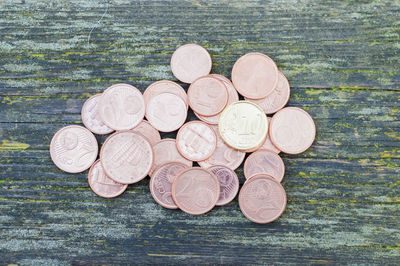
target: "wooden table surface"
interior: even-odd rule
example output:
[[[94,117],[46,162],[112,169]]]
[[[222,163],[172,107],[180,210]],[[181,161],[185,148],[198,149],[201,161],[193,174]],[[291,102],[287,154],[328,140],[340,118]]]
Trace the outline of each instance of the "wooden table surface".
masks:
[[[336,263],[397,264],[400,259],[400,40],[400,1],[263,1],[94,1],[71,1],[1,0],[0,8],[0,262],[37,265],[146,263],[151,264],[201,263],[228,264],[284,264]],[[213,72],[230,77],[231,68],[238,57],[248,52],[263,52],[274,59],[291,84],[291,97],[288,105],[304,108],[314,117],[317,128],[316,140],[310,149],[299,155],[282,155],[287,170],[282,183],[288,194],[287,209],[281,218],[274,223],[263,225],[251,223],[240,212],[237,200],[224,207],[218,207],[207,214],[194,217],[177,210],[167,210],[156,204],[150,194],[147,179],[130,186],[123,195],[115,199],[103,199],[92,193],[87,183],[87,173],[67,174],[56,168],[49,157],[49,142],[57,129],[70,124],[81,124],[80,110],[84,100],[114,83],[125,82],[144,90],[151,82],[162,79],[175,80],[169,66],[170,56],[179,45],[192,42],[200,44],[210,51],[213,61]],[[237,171],[243,184],[244,179],[241,167]],[[163,133],[162,138],[175,135]],[[196,119],[191,112],[188,119]]]

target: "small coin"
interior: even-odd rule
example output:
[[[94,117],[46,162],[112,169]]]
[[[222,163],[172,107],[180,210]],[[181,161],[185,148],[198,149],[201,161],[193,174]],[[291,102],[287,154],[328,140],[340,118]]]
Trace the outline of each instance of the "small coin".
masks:
[[[258,150],[248,156],[244,164],[244,175],[246,179],[248,179],[253,176],[257,174],[267,174],[271,176],[280,183],[284,176],[285,170],[285,166],[283,161],[279,155],[271,151],[267,150]]]
[[[188,167],[192,167],[193,163],[192,161],[187,159],[181,155],[177,149],[176,143],[175,139],[165,138],[167,139],[163,139],[158,142],[153,146],[154,154],[154,160],[153,165],[149,174],[149,176],[153,177],[153,172],[159,167],[164,164],[171,161],[180,162],[188,166]]]
[[[183,211],[189,214],[196,215],[204,214],[212,209],[218,201],[220,192],[220,187],[218,179],[214,174],[207,170],[199,167],[193,167],[182,171],[174,180],[172,186],[172,197],[177,206]]]
[[[177,148],[180,154],[187,159],[193,161],[202,161],[210,157],[216,149],[217,137],[215,133],[210,126],[203,122],[199,121],[190,121],[182,126],[179,130],[177,134],[176,140]]]
[[[219,135],[217,126],[211,126],[217,136],[217,146],[213,154],[207,159],[202,161],[198,161],[198,163],[201,167],[206,168],[217,165],[224,165],[229,168],[233,170],[237,169],[243,161],[245,157],[245,152],[240,151],[232,148],[226,145],[225,143]]]
[[[210,75],[196,79],[191,85],[188,90],[188,96],[189,106],[197,113],[204,116],[213,116],[221,112],[225,107],[227,103],[228,97],[228,92],[226,87],[224,83],[220,80]]]
[[[288,81],[286,77],[280,72],[279,71],[278,78],[279,76],[278,81],[277,87],[273,90],[273,92],[266,97],[258,100],[247,98],[245,96],[245,99],[253,102],[257,104],[264,110],[266,114],[271,114],[276,112],[283,108],[287,103],[289,99],[290,95],[290,86]]]
[[[146,117],[153,127],[162,132],[171,132],[176,130],[182,126],[186,119],[187,115],[187,109],[185,104],[183,100],[178,96],[174,94],[170,93],[162,93],[158,95],[153,97],[148,103],[146,107]]]
[[[295,107],[286,107],[277,112],[272,118],[270,128],[271,132],[270,133],[272,143],[283,152],[290,154],[298,154],[308,149],[312,144],[315,138],[316,130],[314,122],[311,116],[305,110]]]
[[[177,79],[185,83],[191,83],[198,78],[204,76],[208,75],[211,71],[212,63],[211,57],[207,50],[199,45],[195,44],[185,44],[187,45],[180,46],[172,55],[170,64],[172,72]]]
[[[151,85],[147,87],[143,94],[143,96],[146,106],[147,106],[150,100],[154,97],[162,93],[170,93],[174,94],[178,96],[185,102],[186,108],[188,108],[188,102],[187,95],[184,89],[178,84],[172,81],[168,80],[161,80],[151,84]]]
[[[108,134],[114,131],[113,129],[109,127],[104,124],[99,116],[98,111],[98,103],[100,99],[102,94],[96,94],[87,99],[83,105],[81,113],[82,121],[85,126],[91,131],[96,134]]]
[[[274,61],[269,57],[261,53],[248,53],[239,58],[235,63],[232,70],[232,82],[239,93],[245,97],[252,99],[260,99],[265,97],[272,93],[278,82],[278,69]]]
[[[93,163],[96,159],[98,152],[98,144],[96,139],[90,131],[82,126],[73,125],[64,127],[57,131],[53,137],[50,144],[50,155],[52,160],[57,167],[62,170],[69,173],[78,173],[87,170]]]
[[[258,146],[258,147],[248,150],[244,151],[250,153],[255,151],[258,150],[264,149],[273,151],[274,152],[279,155],[280,151],[274,144],[272,144],[270,137],[270,131],[269,129],[266,137],[263,143]],[[267,117],[268,123],[270,127],[271,118],[269,117]]]
[[[239,194],[239,205],[242,212],[248,219],[256,223],[265,224],[273,221],[280,217],[286,208],[286,193],[282,185],[269,175],[264,174],[260,174],[252,177],[244,183]]]
[[[175,177],[182,171],[189,167],[181,162],[167,162],[156,169],[151,179],[149,184],[151,193],[154,199],[157,203],[163,207],[170,209],[176,209],[178,208],[173,199],[172,200],[171,189],[172,183]]]
[[[107,198],[111,198],[116,197],[123,193],[126,189],[128,185],[121,184],[114,181],[106,175],[101,165],[100,160],[97,160],[91,167],[89,171],[88,178],[88,182],[93,192],[102,197]]]
[[[238,192],[239,188],[239,181],[238,177],[234,171],[225,166],[221,165],[216,165],[218,166],[213,166],[207,169],[210,171],[218,178],[220,186],[220,195],[216,205],[219,206],[225,205],[232,201],[236,196]]]
[[[104,143],[100,152],[100,157],[103,168],[107,175],[116,182],[123,184],[131,184],[139,181],[146,177],[152,167],[153,159],[153,150],[148,140],[140,134],[130,131],[122,131],[112,134]]]
[[[140,91],[136,88],[128,84],[114,84],[104,91],[99,102],[98,110],[101,120],[109,127],[115,130],[128,130],[133,128],[141,122],[144,116],[145,110],[145,106],[143,97]]]
[[[228,105],[239,100],[239,98],[238,94],[231,81],[225,77],[221,75],[215,74],[211,74],[209,75],[218,79],[223,82],[227,89],[228,94],[228,98],[227,105]],[[221,113],[221,112],[213,116],[203,116],[195,112],[194,112],[197,117],[204,122],[208,123],[209,124],[217,125],[219,121]]]
[[[160,134],[159,134],[158,130],[153,127],[148,121],[144,120],[141,121],[136,127],[131,130],[132,131],[140,134],[143,136],[150,142],[151,146],[154,146],[157,142],[161,140]]]
[[[224,111],[222,112],[218,127],[220,135],[227,145],[235,149],[242,150],[244,151],[258,147],[265,139],[268,129],[268,121],[263,110],[254,103],[247,101],[239,101],[233,103],[226,107]]]

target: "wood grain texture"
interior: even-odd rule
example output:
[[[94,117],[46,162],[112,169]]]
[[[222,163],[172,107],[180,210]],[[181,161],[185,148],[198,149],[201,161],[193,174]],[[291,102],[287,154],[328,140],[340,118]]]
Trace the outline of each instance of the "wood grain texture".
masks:
[[[149,264],[205,263],[222,264],[397,264],[400,259],[400,52],[400,0],[384,1],[240,1],[66,1],[2,0],[0,7],[0,263],[47,265],[80,264],[119,264],[126,263]],[[68,124],[81,124],[80,109],[86,98],[117,82],[130,83],[143,91],[151,82],[162,79],[174,80],[169,65],[170,56],[176,47],[187,42],[199,43],[209,50],[213,59],[213,72],[229,77],[233,63],[242,54],[256,51],[265,53],[274,59],[291,84],[290,106],[302,107],[314,117],[317,128],[316,142],[309,150],[296,156],[282,155],[287,170],[283,183],[288,195],[287,209],[280,219],[268,225],[253,224],[240,213],[237,200],[226,206],[217,208],[205,215],[194,217],[177,210],[164,209],[155,203],[150,195],[147,179],[130,186],[123,195],[115,199],[102,199],[90,191],[85,174],[66,174],[57,169],[50,160],[48,149],[50,140],[57,129]],[[237,171],[243,184],[244,179],[241,167]]]

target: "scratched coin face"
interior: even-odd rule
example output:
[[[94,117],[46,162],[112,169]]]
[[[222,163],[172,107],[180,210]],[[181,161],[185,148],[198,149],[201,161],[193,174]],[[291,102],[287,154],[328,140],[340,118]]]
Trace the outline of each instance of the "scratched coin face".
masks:
[[[51,158],[56,166],[63,171],[71,173],[78,173],[87,170],[93,163],[96,159],[98,152],[98,144],[96,139],[90,131],[82,126],[73,125],[64,127],[57,131],[53,137],[50,144],[50,152]]]
[[[282,185],[270,176],[264,174],[260,174],[254,176],[245,182],[240,191],[239,196],[239,205],[242,212],[248,219],[256,223],[265,224],[273,221],[280,217],[286,208],[286,193]]]
[[[277,112],[273,117],[271,121],[270,131],[271,140],[274,145],[283,152],[290,154],[297,154],[305,151],[311,146],[315,138],[316,130],[314,122],[311,116],[305,110],[295,107],[286,107]]]
[[[150,170],[153,162],[153,151],[151,145],[146,138],[139,134],[129,131],[121,131],[113,134],[105,141],[101,149],[100,158],[103,168],[107,175],[116,182],[123,184],[131,184],[139,181],[146,177]]]
[[[128,130],[133,128],[141,122],[144,116],[145,110],[145,106],[142,94],[138,89],[128,84],[115,84],[105,90],[102,95],[99,104],[98,110],[101,120],[109,127],[115,130]]]
[[[216,205],[219,206],[225,205],[232,201],[236,196],[238,192],[239,188],[239,180],[235,172],[225,166],[221,165],[216,165],[218,166],[213,166],[207,169],[210,171],[218,178],[220,186],[220,195]]]
[[[188,167],[192,167],[193,163],[192,161],[187,159],[181,155],[177,149],[176,143],[175,139],[166,138],[168,139],[163,139],[158,142],[153,146],[154,154],[154,160],[153,165],[149,174],[149,176],[153,176],[153,172],[159,167],[164,164],[171,161],[179,162],[184,164],[188,166]]]
[[[217,137],[215,133],[210,126],[203,122],[199,121],[192,121],[183,125],[179,130],[177,134],[176,141],[177,148],[180,154],[189,160],[194,161],[201,161],[206,159],[210,157],[216,149]]]
[[[136,127],[131,130],[132,131],[140,134],[146,138],[150,143],[153,146],[159,141],[161,140],[160,134],[159,134],[158,130],[153,127],[148,121],[144,120],[141,121]]]
[[[204,214],[212,209],[218,201],[220,192],[220,185],[217,177],[209,171],[205,169],[197,167],[193,167],[182,171],[174,180],[172,186],[172,197],[177,206],[184,212],[194,215]]]
[[[106,175],[101,165],[100,160],[97,160],[91,167],[89,171],[88,178],[88,182],[93,192],[102,197],[107,198],[111,198],[116,197],[123,193],[126,189],[128,185],[121,184],[114,181]]]
[[[211,126],[217,136],[217,145],[216,149],[212,155],[208,159],[198,162],[199,165],[204,168],[208,168],[212,166],[219,165],[224,165],[229,168],[233,170],[237,169],[243,161],[245,157],[245,152],[240,151],[232,148],[226,145],[225,143],[219,135],[217,126]]]
[[[278,70],[274,61],[267,56],[261,53],[249,53],[239,58],[234,65],[232,71],[232,82],[239,93],[245,97],[252,99],[261,99],[271,94],[277,85],[278,81]]]
[[[143,94],[143,96],[146,106],[147,106],[150,100],[154,97],[162,93],[170,93],[174,94],[179,97],[185,102],[186,108],[188,108],[188,104],[187,95],[184,89],[178,84],[172,81],[166,80],[161,80],[151,84],[151,85],[147,87]]]
[[[187,45],[180,46],[172,55],[170,64],[172,72],[177,79],[185,83],[191,83],[198,78],[204,76],[208,75],[211,71],[212,63],[211,57],[207,50],[199,45],[195,44],[185,44]]]
[[[173,199],[172,200],[171,189],[172,183],[176,176],[182,171],[189,167],[183,163],[177,162],[169,162],[158,167],[150,180],[150,190],[153,197],[156,202],[160,205],[166,208],[171,209],[176,209],[178,208]]]
[[[211,76],[218,79],[223,82],[225,86],[227,89],[228,94],[228,98],[227,105],[228,105],[239,100],[239,98],[238,94],[231,81],[225,77],[221,75],[215,74],[210,74],[210,76]],[[204,122],[209,123],[207,124],[217,125],[219,121],[221,113],[211,116],[204,116],[199,114],[195,112],[195,114],[198,118]]]
[[[153,127],[162,132],[171,132],[176,130],[182,126],[186,119],[187,115],[187,109],[185,104],[183,100],[178,96],[174,94],[170,93],[161,93],[150,100],[146,108],[146,117]]]
[[[227,103],[228,97],[228,92],[226,87],[223,82],[213,76],[209,75],[210,76],[205,76],[195,80],[190,86],[188,90],[188,99],[190,107],[197,113],[204,116],[211,116],[215,115],[219,113],[223,110]]]
[[[221,116],[218,127],[220,135],[225,142],[227,144],[233,148],[244,151],[258,147],[265,139],[268,129],[268,122],[265,114],[263,110],[255,104],[248,101],[239,101],[233,103],[226,107]]]
[[[248,179],[253,176],[257,174],[267,174],[271,176],[280,183],[284,177],[285,169],[284,163],[279,155],[271,151],[267,150],[259,150],[249,155],[246,160],[244,166],[244,176]]]
[[[91,131],[96,134],[108,134],[115,130],[109,127],[104,124],[99,116],[98,111],[98,103],[100,99],[102,94],[97,94],[92,96],[87,100],[86,100],[82,108],[81,115],[83,124]]]
[[[271,94],[264,98],[256,100],[245,98],[245,99],[253,102],[260,106],[265,112],[267,114],[271,114],[276,112],[283,108],[287,103],[289,99],[290,95],[290,86],[288,81],[286,77],[280,72],[279,71],[278,78],[278,82],[277,87],[273,90]]]

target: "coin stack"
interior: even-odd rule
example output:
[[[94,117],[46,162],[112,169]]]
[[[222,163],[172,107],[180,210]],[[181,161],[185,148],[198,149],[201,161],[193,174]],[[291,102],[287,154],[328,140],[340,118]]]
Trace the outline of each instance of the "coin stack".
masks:
[[[177,209],[195,215],[204,214],[214,207],[227,204],[235,198],[239,190],[239,179],[235,172],[245,158],[246,153],[251,153],[244,162],[244,175],[246,180],[241,189],[238,197],[240,209],[249,220],[262,224],[271,222],[280,217],[286,206],[286,192],[280,183],[284,176],[285,167],[279,153],[298,154],[309,148],[314,140],[316,130],[312,117],[305,111],[296,107],[286,107],[290,93],[289,83],[271,58],[261,53],[248,53],[238,59],[232,69],[232,82],[224,76],[210,73],[212,65],[211,57],[207,50],[196,44],[187,44],[180,47],[173,53],[170,64],[174,76],[181,82],[190,84],[187,92],[176,82],[165,80],[154,82],[142,93],[131,84],[113,84],[101,94],[92,95],[82,106],[82,120],[85,127],[74,125],[64,127],[55,133],[50,145],[50,155],[56,166],[69,173],[77,173],[89,169],[88,182],[92,190],[101,197],[112,198],[122,194],[128,186],[150,176],[150,191],[155,201],[164,208]],[[111,134],[102,145],[98,159],[98,144],[93,134]],[[172,132],[177,130],[176,139],[169,138],[161,139],[159,132]],[[189,106],[199,119],[185,123]],[[239,100],[239,92],[246,100]],[[199,166],[193,166],[193,162],[197,162]]]

